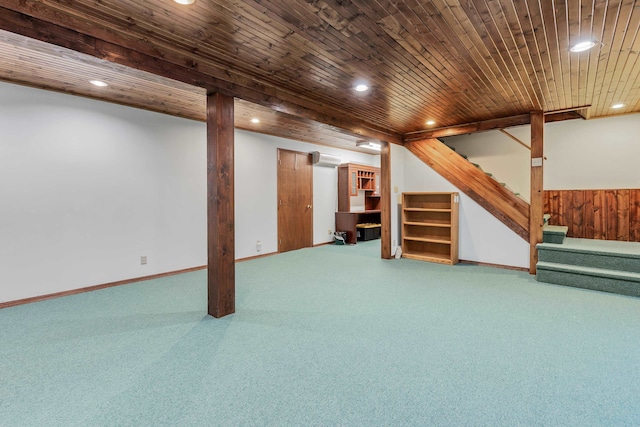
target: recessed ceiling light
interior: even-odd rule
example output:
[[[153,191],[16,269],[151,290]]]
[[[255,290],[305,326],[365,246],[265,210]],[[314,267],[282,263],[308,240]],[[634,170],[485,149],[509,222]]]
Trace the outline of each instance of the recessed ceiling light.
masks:
[[[194,0],[174,0],[175,2],[179,4],[186,5],[192,4],[196,1]]]
[[[369,88],[369,86],[365,84],[357,84],[354,88],[355,91],[359,92],[363,92],[368,90]]]
[[[617,109],[621,108],[625,106],[626,105],[622,103],[618,103],[613,105],[612,104],[611,108],[616,109]]]
[[[588,50],[594,47],[597,44],[593,41],[585,41],[576,44],[571,47],[570,50],[572,52],[580,52]]]
[[[89,81],[92,85],[100,87],[104,87],[108,86],[108,84],[102,81],[98,80],[91,80]]]
[[[435,121],[433,120],[428,120],[426,123],[426,125],[431,126],[435,124]]]
[[[260,123],[260,120],[257,118],[253,118],[252,117],[251,122],[255,124]]]

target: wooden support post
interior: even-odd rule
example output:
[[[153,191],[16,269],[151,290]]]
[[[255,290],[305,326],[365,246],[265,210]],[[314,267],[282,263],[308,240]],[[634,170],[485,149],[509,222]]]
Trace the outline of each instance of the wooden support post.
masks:
[[[234,98],[217,93],[207,95],[207,184],[208,254],[208,313],[214,317],[219,318],[235,312],[235,264],[234,227]]]
[[[381,259],[392,259],[391,248],[391,171],[390,144],[387,142],[383,142],[381,152],[381,180],[380,193],[381,197],[380,201],[381,205]]]
[[[544,116],[542,111],[531,112],[531,171],[530,194],[530,207],[529,224],[530,246],[530,273],[535,275],[538,256],[536,245],[542,242],[543,230],[543,178],[544,138]]]

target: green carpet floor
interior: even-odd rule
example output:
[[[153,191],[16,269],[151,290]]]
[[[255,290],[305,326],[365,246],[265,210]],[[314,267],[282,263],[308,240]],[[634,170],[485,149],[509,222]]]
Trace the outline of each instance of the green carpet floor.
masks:
[[[236,264],[237,313],[219,320],[206,316],[206,273],[201,271],[0,310],[0,426],[616,426],[640,426],[640,299],[541,283],[526,273],[460,264],[455,267],[409,260],[379,260],[379,240],[351,246],[327,246],[297,251]]]

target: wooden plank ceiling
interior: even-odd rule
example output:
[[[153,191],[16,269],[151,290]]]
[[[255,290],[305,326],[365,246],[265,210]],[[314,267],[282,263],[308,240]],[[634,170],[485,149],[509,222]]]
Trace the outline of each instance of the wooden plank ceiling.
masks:
[[[0,80],[60,92],[77,95],[201,121],[206,120],[206,90],[201,88],[114,63],[0,30],[0,57],[2,61],[0,68]],[[325,124],[286,114],[236,98],[235,103],[235,127],[241,129],[313,143],[372,154],[370,150],[355,146],[362,138]],[[95,79],[110,83],[107,88],[94,86],[88,82]],[[251,119],[259,119],[260,123],[253,123]]]
[[[239,128],[256,128],[247,119],[263,113],[262,131],[314,141],[325,135],[324,143],[352,148],[361,136],[399,142],[408,133],[525,114],[537,109],[545,112],[569,110],[585,106],[588,118],[640,111],[640,1],[628,0],[421,0],[319,0],[197,0],[187,7],[168,0],[66,0],[0,0],[0,28],[11,33],[0,33],[0,79],[91,96],[197,119],[204,118],[204,93],[217,90],[244,100],[237,103]],[[112,81],[113,95],[84,88],[92,66],[103,70]],[[569,52],[570,45],[586,39],[598,42],[595,48],[581,53]],[[78,53],[17,38],[17,34],[72,49]],[[362,81],[372,88],[363,94],[353,91],[354,85]],[[610,108],[615,103],[624,103],[621,109]],[[106,63],[79,53],[111,61]],[[170,81],[138,70],[173,79]]]

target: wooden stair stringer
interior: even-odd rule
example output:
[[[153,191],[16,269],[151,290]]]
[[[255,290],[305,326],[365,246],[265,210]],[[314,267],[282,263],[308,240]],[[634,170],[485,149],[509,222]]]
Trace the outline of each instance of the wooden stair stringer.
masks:
[[[429,139],[405,142],[404,147],[467,195],[525,240],[529,242],[529,204],[515,195],[494,179],[488,176],[481,170],[436,139]]]

